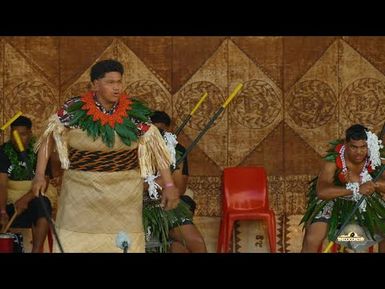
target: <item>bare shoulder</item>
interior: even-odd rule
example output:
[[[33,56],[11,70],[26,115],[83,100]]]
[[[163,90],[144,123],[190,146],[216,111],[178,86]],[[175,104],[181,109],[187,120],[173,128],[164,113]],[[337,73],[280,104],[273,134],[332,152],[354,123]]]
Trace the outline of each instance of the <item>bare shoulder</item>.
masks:
[[[320,176],[333,176],[337,168],[337,167],[335,163],[336,162],[324,161],[322,167],[321,166]]]
[[[325,161],[324,160],[322,167],[322,169],[326,170],[330,170],[335,171],[335,170],[337,167],[335,162]]]
[[[4,183],[8,181],[8,174],[4,173],[0,173],[0,183]]]

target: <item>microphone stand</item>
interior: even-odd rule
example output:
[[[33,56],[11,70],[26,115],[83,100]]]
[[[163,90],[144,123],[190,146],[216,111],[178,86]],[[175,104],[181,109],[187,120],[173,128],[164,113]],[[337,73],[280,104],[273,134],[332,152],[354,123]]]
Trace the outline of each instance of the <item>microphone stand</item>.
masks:
[[[60,251],[62,253],[64,253],[64,251],[59,238],[54,224],[49,213],[46,205],[43,199],[43,194],[42,196],[41,194],[37,197],[40,202],[44,212],[44,214],[48,222],[56,240]],[[29,177],[31,180],[34,177],[32,168],[29,168],[27,157],[27,154],[22,143],[19,135],[16,129],[13,132],[14,137],[19,148],[20,152],[21,159],[25,162],[27,171],[28,171]]]

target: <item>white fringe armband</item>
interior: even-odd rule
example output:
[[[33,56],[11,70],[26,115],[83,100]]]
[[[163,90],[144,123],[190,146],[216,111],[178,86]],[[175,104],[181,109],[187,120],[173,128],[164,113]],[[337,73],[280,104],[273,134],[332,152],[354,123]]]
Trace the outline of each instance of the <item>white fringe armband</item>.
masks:
[[[48,120],[47,128],[44,132],[39,138],[34,147],[34,150],[36,153],[44,142],[48,143],[51,133],[55,141],[55,145],[61,162],[61,167],[64,169],[68,169],[69,167],[68,148],[67,143],[68,145],[68,140],[66,134],[67,128],[61,123],[57,114],[53,114]],[[46,155],[48,158],[48,152],[46,149]]]
[[[138,158],[140,167],[141,175],[144,179],[145,178],[150,175],[154,175],[158,170],[168,168],[171,164],[171,157],[166,145],[158,129],[154,125],[150,125],[150,127],[144,135],[140,137],[138,145]]]

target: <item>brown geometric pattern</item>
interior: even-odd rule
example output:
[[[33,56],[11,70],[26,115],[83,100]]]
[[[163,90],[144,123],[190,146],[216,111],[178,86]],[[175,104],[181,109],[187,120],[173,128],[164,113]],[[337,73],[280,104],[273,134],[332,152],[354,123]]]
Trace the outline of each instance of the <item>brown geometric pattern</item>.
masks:
[[[342,106],[350,109],[344,109],[344,113],[348,120],[354,122],[364,123],[371,127],[375,126],[379,123],[381,123],[384,118],[385,112],[385,82],[372,78],[362,78],[356,80],[347,86],[343,92],[341,98]]]
[[[238,166],[245,158],[249,154],[279,125],[283,118],[283,108],[282,90],[263,68],[258,65],[251,59],[238,47],[231,41],[227,42],[229,58],[228,64],[229,70],[230,88],[234,87],[236,83],[243,83],[242,91],[239,94],[229,106],[228,112],[229,112],[228,128],[227,132],[228,138],[227,161],[225,166]]]
[[[302,225],[303,224],[299,225],[300,221],[303,215],[286,215],[282,216],[282,224],[283,248],[283,252],[291,253],[297,253],[301,251],[302,246],[302,242],[304,233]]]
[[[307,175],[296,175],[292,176],[287,176],[284,181],[285,201],[286,206],[285,211],[286,214],[303,214],[306,209],[307,199],[306,194],[309,183],[315,176]]]
[[[328,145],[329,140],[338,137],[338,121],[339,115],[336,108],[338,99],[338,70],[339,42],[338,40],[331,44],[321,56],[291,87],[287,92],[285,99],[287,111],[285,115],[285,122],[308,144],[320,155],[323,155],[326,150]]]
[[[5,108],[4,103],[4,81],[3,77],[0,77],[0,121],[1,125],[5,122],[4,115]],[[4,59],[3,54],[4,48],[3,50],[4,45],[4,41],[0,39],[0,76],[4,75],[3,74],[3,65]],[[4,140],[4,135],[0,130],[0,142],[3,142]]]
[[[189,127],[197,132],[203,129],[208,121],[207,118],[207,114],[201,112],[213,111],[223,103],[224,96],[220,89],[210,82],[206,81],[198,81],[185,86],[175,95],[175,105],[174,107],[177,114],[178,115],[183,117],[183,119],[178,117],[176,120],[178,123],[182,121],[187,114],[192,110],[203,94],[207,92],[210,97],[205,100],[201,105],[200,109],[194,116],[194,117],[189,124]],[[223,114],[218,117],[218,118],[211,127],[213,128],[222,120]]]
[[[281,214],[285,212],[285,177],[279,176],[269,176],[268,178],[269,200],[269,204],[271,209],[277,214]]]
[[[234,101],[231,112],[232,120],[233,120],[240,125],[252,129],[260,129],[269,125],[276,119],[281,109],[280,99],[270,84],[261,80],[254,79],[244,83],[242,91]]]
[[[384,89],[385,85],[385,75],[380,71],[360,53],[344,41],[340,41],[339,45],[340,55],[340,92],[341,98],[339,110],[341,111],[340,116],[341,128],[359,122],[364,124],[370,129],[376,132],[380,131],[383,125],[385,118],[384,111],[385,93]]]
[[[265,252],[269,252],[269,243],[267,233],[267,228],[265,223],[261,221],[235,221],[231,248],[233,252],[241,253],[244,252],[254,253]],[[300,227],[299,223],[303,215],[291,215],[281,214],[276,216],[276,244],[277,252],[282,253],[297,253],[301,251],[301,249],[304,231],[302,229],[302,224]]]
[[[154,109],[164,110],[172,116],[175,128],[191,110],[204,92],[208,92],[208,97],[187,125],[180,136],[181,143],[187,147],[238,84],[243,83],[243,89],[216,121],[189,156],[190,166],[190,185],[198,205],[197,214],[201,216],[221,216],[221,176],[223,168],[230,166],[261,165],[266,167],[269,177],[270,205],[280,217],[303,214],[306,204],[307,182],[318,173],[322,157],[328,147],[328,141],[341,136],[349,125],[360,122],[378,133],[385,120],[385,58],[384,53],[385,37],[162,37],[55,37],[38,36],[34,37],[0,37],[0,123],[2,124],[20,110],[34,121],[33,131],[37,135],[48,116],[66,100],[91,88],[89,77],[90,68],[97,60],[115,58],[122,62],[125,68],[123,83],[126,92],[146,102]],[[2,142],[8,138],[9,130],[0,137]]]
[[[70,163],[70,169],[82,170],[82,171],[105,172],[114,172],[126,170],[130,170],[138,167],[138,155],[137,148],[129,151],[125,150],[104,152],[100,151],[81,151],[73,148],[69,148],[68,156]]]
[[[276,214],[276,225],[277,229],[276,233],[277,247],[277,252],[284,253],[286,252],[284,244],[285,244],[285,236],[284,232],[285,226],[285,214],[279,214],[281,215]]]
[[[235,221],[234,226],[233,233],[230,248],[232,248],[232,252],[241,253],[255,253],[270,252],[269,241],[267,233],[267,228],[266,223],[260,220],[243,220],[241,221]],[[282,215],[276,215],[276,248],[277,252],[284,252],[285,249],[283,241],[284,228],[283,225],[286,225],[282,222],[285,220]]]
[[[310,129],[319,127],[328,123],[334,114],[336,106],[336,98],[334,92],[328,85],[328,84],[319,80],[307,80],[296,84],[288,98],[289,98],[288,113],[290,116],[298,126]]]
[[[198,177],[190,176],[188,187],[194,192],[194,200],[197,204],[197,209],[195,213],[196,215],[213,216],[221,216],[221,195],[220,191],[221,185],[221,177]]]
[[[16,49],[11,45],[5,42],[4,47],[4,53],[3,57],[4,65],[3,79],[4,87],[4,119],[10,119],[16,112],[21,111],[27,116],[31,118],[34,124],[33,129],[35,133],[39,133],[43,124],[43,120],[47,119],[51,113],[57,109],[59,101],[57,86],[46,78],[44,74],[33,65]]]

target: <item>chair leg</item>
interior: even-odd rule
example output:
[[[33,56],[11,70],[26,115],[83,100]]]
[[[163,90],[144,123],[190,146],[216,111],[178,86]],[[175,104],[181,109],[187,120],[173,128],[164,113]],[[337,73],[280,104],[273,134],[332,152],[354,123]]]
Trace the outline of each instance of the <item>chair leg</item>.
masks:
[[[234,220],[229,216],[227,219],[227,224],[226,231],[227,231],[225,243],[224,242],[225,247],[225,251],[226,253],[231,252],[229,246],[230,248],[231,239],[233,234],[233,230]]]
[[[224,231],[224,221],[222,216],[220,223],[218,239],[217,244],[217,253],[222,253],[222,249],[224,238],[223,239]]]
[[[227,218],[228,220],[227,214],[223,213],[220,223],[219,238],[218,236],[217,251],[218,253],[222,253],[226,252],[225,243],[226,238],[227,234]]]
[[[232,225],[233,221],[231,219],[229,215],[224,215],[221,220],[219,237],[218,241],[217,250],[218,253],[228,253],[229,251],[230,242],[232,234]]]
[[[271,253],[276,253],[276,223],[274,214],[272,214],[268,216],[267,220],[268,230],[268,234],[270,246],[270,249]]]

